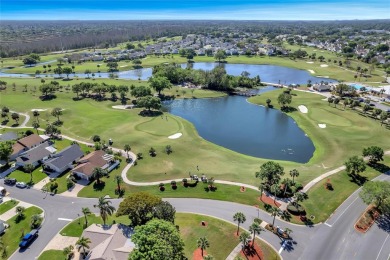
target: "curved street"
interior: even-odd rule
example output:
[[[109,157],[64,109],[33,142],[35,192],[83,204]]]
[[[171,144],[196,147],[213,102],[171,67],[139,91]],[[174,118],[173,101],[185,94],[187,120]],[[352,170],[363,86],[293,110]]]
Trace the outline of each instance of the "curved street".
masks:
[[[364,259],[387,260],[390,255],[390,241],[389,236],[390,228],[389,219],[384,219],[370,229],[365,235],[355,231],[353,225],[367,206],[359,199],[357,191],[346,200],[325,223],[309,227],[296,225],[277,220],[275,224],[283,228],[287,227],[293,230],[291,244],[284,244],[282,249],[283,241],[269,231],[261,233],[261,237],[271,244],[281,255],[285,259]],[[89,207],[92,211],[97,212],[93,206],[97,199],[81,198],[72,198],[59,195],[52,196],[34,189],[21,190],[15,187],[7,187],[11,197],[36,205],[44,209],[45,213],[45,220],[40,231],[40,236],[28,249],[23,252],[18,251],[10,258],[14,260],[35,259],[52,238],[72,219],[76,218],[81,214],[81,207]],[[272,217],[267,213],[254,207],[230,202],[198,199],[174,198],[176,199],[166,199],[176,208],[177,212],[189,212],[213,216],[233,223],[232,217],[235,212],[242,211],[248,219],[242,226],[247,229],[254,218],[259,217],[268,222],[272,222]],[[376,179],[390,181],[390,173],[383,174]],[[122,199],[112,199],[113,205],[117,207]]]

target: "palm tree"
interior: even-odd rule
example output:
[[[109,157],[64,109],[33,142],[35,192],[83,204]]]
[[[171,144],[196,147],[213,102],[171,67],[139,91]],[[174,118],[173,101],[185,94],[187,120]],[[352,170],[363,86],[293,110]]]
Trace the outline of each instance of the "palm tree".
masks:
[[[82,210],[82,212],[85,218],[85,227],[88,227],[88,221],[87,216],[91,214],[91,212],[89,208],[87,207],[83,207]]]
[[[16,216],[17,214],[16,221],[17,222],[18,222],[24,218],[24,214],[25,208],[22,206],[18,206],[15,208]]]
[[[111,201],[109,201],[105,198],[104,197],[100,197],[98,200],[98,204],[93,206],[96,208],[99,208],[100,214],[101,217],[104,223],[104,225],[106,225],[106,221],[109,214],[111,216],[115,210],[115,209],[116,208],[111,205]]]
[[[294,169],[290,171],[290,175],[293,179],[293,183],[295,186],[295,183],[294,178],[299,176],[299,174],[298,170]]]
[[[89,243],[90,245],[91,241],[89,238],[85,237],[82,236],[76,243],[77,247],[78,245],[78,250],[79,252],[82,247],[83,251],[83,259],[85,259],[86,255],[86,249],[89,249],[90,248]]]
[[[31,216],[31,228],[37,228],[40,224],[42,220],[42,218],[39,214],[35,214]]]
[[[120,193],[121,189],[120,185],[123,181],[122,177],[120,175],[116,175],[114,178],[115,182],[116,180],[117,186],[118,194]]]
[[[98,185],[99,183],[100,185],[100,178],[102,178],[106,173],[107,172],[99,167],[97,167],[95,168],[94,169],[92,173],[92,178],[96,179]]]
[[[4,243],[1,237],[0,239],[0,256],[4,258],[7,256],[6,248],[8,247],[4,244]]]
[[[70,257],[73,253],[74,247],[73,245],[69,245],[69,246],[64,248],[63,251],[63,253],[66,257],[66,259],[70,259],[72,257]]]
[[[131,148],[129,144],[125,144],[124,149],[124,150],[127,154],[128,160],[129,158],[129,153],[127,152],[131,151]]]
[[[33,180],[32,177],[32,173],[35,168],[32,164],[28,164],[23,167],[25,171],[29,173],[30,175],[30,184],[31,184]]]
[[[249,227],[249,231],[253,234],[252,245],[252,247],[254,247],[255,239],[256,234],[260,235],[261,231],[263,231],[263,229],[258,223],[254,222],[253,222],[251,226]]]
[[[284,232],[288,235],[286,236],[290,236],[290,235],[293,231],[291,229],[287,228],[285,228]]]
[[[202,237],[198,239],[197,242],[197,247],[201,249],[201,252],[203,258],[203,253],[205,252],[203,252],[206,248],[210,247],[210,245],[208,239],[206,237]]]
[[[38,118],[40,114],[39,111],[35,110],[33,111],[33,115],[38,123],[39,123],[39,118]]]
[[[273,216],[273,220],[272,227],[274,227],[275,220],[276,216],[278,216],[280,211],[279,210],[278,208],[274,207],[273,206],[270,210],[271,216]]]
[[[235,213],[233,217],[234,221],[237,221],[238,225],[237,231],[237,235],[239,234],[239,230],[240,224],[244,223],[246,221],[246,217],[242,212],[238,212],[236,213]]]
[[[36,129],[37,134],[39,134],[38,131],[38,129],[40,126],[38,122],[34,121],[32,124],[33,128]]]
[[[244,247],[247,247],[248,246],[248,242],[250,239],[250,234],[248,232],[244,231],[239,237],[240,242],[242,243]]]

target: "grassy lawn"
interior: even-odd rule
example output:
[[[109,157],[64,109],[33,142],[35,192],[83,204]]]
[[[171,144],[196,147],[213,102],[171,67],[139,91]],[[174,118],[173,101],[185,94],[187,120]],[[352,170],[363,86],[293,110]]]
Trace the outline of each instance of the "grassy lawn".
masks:
[[[60,234],[64,236],[79,237],[81,236],[84,229],[85,224],[85,220],[84,216],[81,217],[77,219],[76,219],[63,228],[60,232]],[[110,224],[116,223],[120,223],[124,224],[129,225],[129,221],[128,216],[124,216],[116,217],[115,214],[113,216],[109,216],[107,222],[105,223]],[[103,220],[99,216],[92,214],[88,216],[87,215],[88,223],[88,227],[92,224],[103,224]],[[81,212],[81,208],[80,211],[80,215],[82,215]]]
[[[65,258],[65,256],[61,250],[46,250],[48,251],[44,251],[39,257],[38,260],[64,260]]]
[[[234,236],[237,227],[234,225],[218,219],[206,216],[184,213],[176,213],[175,224],[179,226],[181,236],[185,244],[185,255],[190,259],[192,259],[193,253],[197,248],[197,239],[206,236],[210,244],[210,247],[206,249],[207,253],[212,255],[216,259],[225,259],[239,242],[239,238]],[[265,259],[280,259],[275,251],[269,246],[263,242],[259,244],[264,253]],[[201,221],[207,222],[207,226],[205,227],[201,225]]]
[[[177,183],[177,189],[173,190],[170,184],[165,184],[165,191],[160,191],[157,185],[155,186],[134,186],[122,184],[121,186],[125,191],[124,197],[134,192],[144,191],[161,197],[170,198],[178,197],[211,199],[227,201],[232,201],[243,204],[252,205],[257,205],[261,204],[260,207],[263,208],[262,203],[259,203],[258,199],[259,195],[259,191],[248,189],[244,192],[240,192],[240,187],[231,185],[216,184],[217,190],[215,191],[206,191],[207,184],[199,182],[195,187],[184,187],[181,183]],[[92,183],[83,189],[78,194],[79,197],[96,197],[108,195],[113,198],[117,197],[114,192],[116,184],[112,177],[115,176],[111,174],[111,178],[103,178],[102,180],[106,184],[98,187]]]
[[[20,202],[16,200],[11,200],[6,202],[5,202],[1,204],[0,205],[0,215],[15,207],[16,207],[16,205]]]
[[[6,230],[5,234],[1,237],[6,247],[7,255],[7,257],[1,259],[8,259],[8,257],[12,255],[12,254],[18,247],[21,238],[23,234],[26,234],[31,231],[30,224],[30,220],[32,215],[42,213],[42,210],[36,207],[30,207],[25,210],[25,218],[18,223],[15,223],[16,216],[7,221],[10,227]]]
[[[29,183],[30,181],[30,174],[25,172],[22,170],[16,170],[9,175],[7,176],[10,178],[15,178],[18,182],[22,182]],[[42,170],[42,167],[37,167],[32,173],[32,175],[33,183],[37,183],[46,177],[48,176],[40,170]]]
[[[323,180],[311,188],[308,192],[309,199],[303,202],[302,204],[305,208],[307,212],[308,216],[313,215],[315,216],[315,220],[313,222],[317,223],[325,221],[352,193],[360,187],[357,183],[353,182],[351,177],[344,171],[342,171]],[[365,172],[360,174],[365,177],[369,180],[373,179],[380,174],[380,172],[368,166]],[[329,178],[334,190],[331,191],[325,188],[325,185]],[[387,166],[390,170],[390,156],[386,156],[384,162],[381,163]]]
[[[288,113],[311,139],[314,144],[316,149],[313,157],[306,166],[311,166],[311,171],[299,176],[299,181],[305,182],[318,176],[318,171],[322,171],[326,167],[328,171],[335,167],[342,165],[347,158],[352,155],[361,155],[362,148],[374,145],[379,145],[385,150],[390,150],[390,139],[384,137],[389,135],[389,129],[381,126],[379,121],[361,115],[355,111],[348,108],[344,110],[340,107],[329,106],[327,102],[321,99],[325,98],[319,95],[297,91],[293,91],[294,95],[290,106],[296,108],[300,105],[305,105],[308,109],[308,113],[304,114],[298,111]],[[269,92],[249,99],[251,103],[263,105],[269,97],[277,110],[281,107],[277,103],[277,97],[283,90]],[[322,129],[317,126],[322,123],[326,123],[326,128]]]
[[[58,185],[56,193],[59,194],[64,192],[68,190],[67,187],[67,178],[68,178],[70,174],[69,171],[67,171],[55,179],[55,183],[56,181]],[[50,191],[50,186],[51,182],[50,181],[43,187],[47,190]]]

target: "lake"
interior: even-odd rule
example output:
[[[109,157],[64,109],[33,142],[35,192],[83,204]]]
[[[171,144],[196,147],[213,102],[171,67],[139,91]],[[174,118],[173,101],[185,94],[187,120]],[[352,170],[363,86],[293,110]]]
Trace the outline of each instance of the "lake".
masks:
[[[203,99],[184,99],[164,102],[164,107],[168,112],[181,117],[191,122],[196,128],[201,137],[211,142],[237,152],[255,157],[279,160],[284,160],[305,163],[309,161],[313,154],[315,149],[313,143],[297,125],[293,119],[285,114],[278,110],[255,105],[248,102],[245,97],[237,96],[226,96],[228,97]],[[259,93],[274,90],[274,87],[267,87],[258,91]]]
[[[217,66],[222,66],[226,69],[227,73],[235,76],[239,75],[244,71],[250,72],[250,77],[260,76],[261,80],[265,82],[287,84],[307,84],[308,80],[310,80],[314,83],[322,81],[335,82],[333,79],[316,77],[311,75],[308,71],[273,65],[262,65],[240,64],[221,64],[209,62],[201,62],[197,63],[192,63],[191,66],[196,69],[210,70]],[[146,80],[152,76],[152,68],[145,68],[141,69],[130,70],[113,73],[121,79]],[[7,73],[6,70],[0,72],[0,77],[30,77],[35,75],[23,74],[19,74]],[[109,78],[111,73],[103,72],[99,73],[95,72],[95,78]],[[76,76],[80,78],[87,78],[83,72],[69,75],[70,79]],[[58,76],[58,74],[46,74],[50,77]],[[182,67],[187,67],[189,64],[181,64]],[[43,73],[40,77],[44,78]]]

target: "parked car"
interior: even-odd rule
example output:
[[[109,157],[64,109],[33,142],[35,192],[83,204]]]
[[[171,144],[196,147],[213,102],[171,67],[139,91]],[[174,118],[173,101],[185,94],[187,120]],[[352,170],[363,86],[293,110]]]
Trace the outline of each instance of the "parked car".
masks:
[[[16,182],[16,187],[21,188],[26,188],[27,187],[26,183],[22,182]]]
[[[33,229],[32,231],[31,229],[31,232],[25,235],[22,240],[19,244],[19,247],[23,248],[27,247],[30,243],[32,243],[34,239],[38,236],[38,231],[37,229]]]
[[[7,178],[4,180],[4,184],[11,185],[15,185],[17,181],[15,180],[17,179],[11,178]]]

